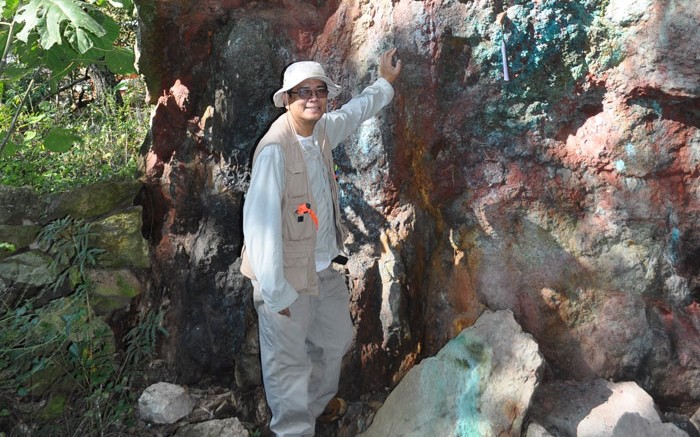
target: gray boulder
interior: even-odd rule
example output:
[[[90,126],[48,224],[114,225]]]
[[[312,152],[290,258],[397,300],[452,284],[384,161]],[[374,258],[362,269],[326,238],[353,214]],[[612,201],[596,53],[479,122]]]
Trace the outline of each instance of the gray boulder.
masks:
[[[687,437],[689,434],[682,430],[672,423],[663,423],[651,421],[643,417],[638,413],[628,413],[623,414],[615,426],[612,435],[614,437],[626,437],[630,436],[639,437]]]
[[[51,257],[38,250],[29,250],[8,257],[0,261],[0,291],[5,306],[12,307],[25,300],[34,299],[34,306],[38,307],[56,298],[67,295],[71,292],[70,286],[64,281],[55,287],[53,286],[57,279],[56,273],[50,266],[52,261]]]
[[[46,205],[34,192],[33,190],[27,187],[13,187],[0,185],[0,224],[11,225],[21,225],[31,223],[33,224],[38,223],[42,212]]]
[[[178,385],[164,382],[160,382],[150,386],[144,390],[138,401],[138,409],[141,419],[150,422],[158,424],[171,424],[176,422],[190,413],[194,406],[194,402],[192,398],[184,388]]]
[[[41,228],[37,225],[8,225],[0,224],[0,243],[9,243],[13,245],[15,249],[29,246],[33,243]],[[6,258],[12,254],[12,250],[5,249],[0,246],[0,259]]]
[[[99,315],[107,314],[113,311],[121,309],[126,307],[134,297],[142,293],[144,289],[144,285],[132,271],[127,269],[90,269],[86,271],[86,275],[90,282],[94,287],[91,292],[92,306],[95,312]]]
[[[473,326],[464,330],[435,356],[424,360],[412,369],[394,390],[377,413],[371,426],[363,435],[367,437],[412,435],[429,436],[480,436],[519,435],[533,393],[541,378],[544,362],[537,345],[530,335],[523,332],[509,310],[493,312],[488,311],[481,316]]]

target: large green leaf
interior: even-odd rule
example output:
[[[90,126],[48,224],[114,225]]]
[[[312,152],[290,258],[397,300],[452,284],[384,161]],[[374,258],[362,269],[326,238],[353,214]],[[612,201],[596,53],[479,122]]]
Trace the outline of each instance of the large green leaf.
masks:
[[[66,152],[76,143],[81,141],[81,137],[76,134],[73,130],[62,128],[55,128],[48,133],[43,142],[46,149],[53,152],[57,152],[61,153]]]
[[[92,47],[94,38],[105,36],[106,30],[85,10],[92,7],[88,3],[78,0],[30,0],[28,4],[24,5],[16,15],[16,20],[24,25],[17,37],[20,41],[27,42],[31,32],[35,31],[39,34],[41,45],[44,49],[48,49],[57,44],[63,44],[64,35],[71,46],[80,53],[84,53]]]
[[[120,32],[120,26],[116,21],[107,15],[103,15],[95,18],[105,30],[105,34],[101,37],[92,39],[92,48],[82,55],[95,59],[102,59],[104,56],[104,52],[108,51],[112,49],[115,41],[118,37]]]
[[[21,147],[16,143],[10,140],[8,140],[4,148],[0,151],[0,156],[11,156],[18,151]],[[5,131],[0,131],[0,142],[4,139],[7,134]]]
[[[113,49],[105,53],[105,60],[107,66],[112,73],[119,74],[129,74],[136,73],[135,65],[135,55],[133,50],[121,47],[114,47]]]
[[[67,45],[56,45],[44,52],[43,62],[52,72],[52,80],[59,80],[64,77],[73,70],[79,66],[79,54]]]

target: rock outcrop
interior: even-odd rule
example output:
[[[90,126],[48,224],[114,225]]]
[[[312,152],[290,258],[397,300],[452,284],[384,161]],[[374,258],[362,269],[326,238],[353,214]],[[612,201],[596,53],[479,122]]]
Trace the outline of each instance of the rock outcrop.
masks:
[[[0,369],[5,393],[17,393],[22,400],[3,404],[10,424],[16,425],[12,432],[26,433],[62,430],[70,403],[74,396],[112,384],[109,378],[116,374],[115,358],[119,352],[125,361],[135,359],[130,343],[135,343],[132,327],[148,316],[149,310],[128,312],[136,307],[137,298],[148,286],[149,255],[147,242],[141,234],[142,222],[141,208],[132,204],[142,185],[138,180],[117,182],[103,182],[62,194],[37,195],[30,190],[0,186],[0,279],[0,308],[3,354]],[[139,353],[146,355],[150,344],[138,344]],[[153,330],[158,328],[156,319],[151,318]],[[29,419],[29,424],[20,422]]]
[[[167,321],[171,334],[163,352],[185,383],[210,375],[225,383],[235,374],[238,385],[260,384],[242,365],[255,335],[249,285],[236,271],[242,241],[240,215],[253,146],[277,113],[270,100],[286,64],[297,59],[318,59],[345,89],[334,104],[341,104],[375,77],[380,52],[395,45],[404,65],[392,104],[344,144],[337,152],[342,206],[350,232],[348,272],[356,339],[347,361],[341,391],[349,397],[398,382],[418,360],[434,354],[485,310],[510,310],[523,329],[534,336],[555,378],[634,380],[664,409],[692,413],[700,403],[700,267],[699,182],[700,164],[700,85],[696,63],[700,55],[700,4],[694,0],[626,2],[621,0],[529,1],[442,0],[375,2],[347,0],[303,1],[137,1],[142,26],[140,64],[155,106],[151,135],[143,149],[145,190],[141,198],[154,271],[154,297],[169,302]],[[504,80],[500,43],[504,44],[510,79]]]

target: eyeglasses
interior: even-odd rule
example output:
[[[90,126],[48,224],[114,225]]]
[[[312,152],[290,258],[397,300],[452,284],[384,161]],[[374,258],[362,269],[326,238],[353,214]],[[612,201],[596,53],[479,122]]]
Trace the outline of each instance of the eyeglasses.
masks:
[[[327,98],[330,91],[326,88],[321,88],[314,90],[307,88],[302,88],[297,91],[288,91],[288,94],[297,94],[300,98],[305,100],[311,98],[314,94],[318,98]]]

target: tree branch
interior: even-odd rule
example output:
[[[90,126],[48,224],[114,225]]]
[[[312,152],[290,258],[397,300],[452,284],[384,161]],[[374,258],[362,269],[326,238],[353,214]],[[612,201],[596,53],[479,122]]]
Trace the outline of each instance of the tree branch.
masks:
[[[4,148],[7,144],[12,133],[14,129],[18,118],[24,105],[27,98],[31,91],[35,81],[35,79],[39,71],[38,67],[34,72],[34,73],[25,93],[22,98],[16,110],[10,125],[3,141],[0,145],[0,156]]]
[[[10,25],[8,32],[7,40],[3,51],[2,58],[0,58],[0,77],[4,71],[6,64],[6,60],[10,50],[15,20],[13,19]]]

